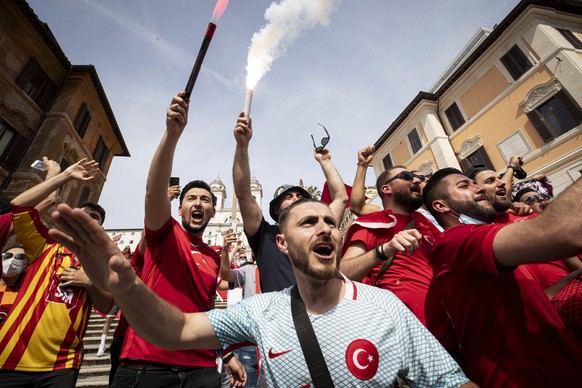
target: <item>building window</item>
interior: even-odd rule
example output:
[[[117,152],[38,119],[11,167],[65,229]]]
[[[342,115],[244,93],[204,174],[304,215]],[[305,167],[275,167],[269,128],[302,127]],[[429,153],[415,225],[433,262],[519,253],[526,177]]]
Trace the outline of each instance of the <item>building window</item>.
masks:
[[[449,108],[445,110],[445,113],[453,131],[455,131],[462,126],[465,122],[465,120],[459,108],[456,103],[453,103]]]
[[[382,160],[385,171],[386,170],[394,165],[393,164],[390,154],[388,153]]]
[[[38,106],[45,110],[49,108],[58,91],[58,87],[48,76],[42,69],[37,61],[33,58],[28,63],[18,77],[16,82],[30,98],[36,102]]]
[[[17,161],[19,160],[22,154],[26,151],[25,147],[27,139],[11,126],[0,118],[0,166],[9,171],[13,171],[16,166]]]
[[[563,88],[551,98],[528,113],[528,117],[533,124],[536,130],[542,139],[547,142],[567,132],[582,123],[582,111],[578,105]]]
[[[505,55],[501,57],[501,61],[514,80],[517,80],[533,66],[526,56],[518,46],[514,45]]]
[[[582,49],[582,42],[572,31],[563,29],[557,29],[558,32],[576,49]]]
[[[422,147],[422,143],[418,134],[418,132],[415,127],[408,135],[408,138],[413,154],[416,154]]]
[[[93,159],[97,162],[98,162],[101,168],[103,168],[103,165],[106,160],[108,156],[109,152],[108,148],[106,146],[102,136],[101,136],[98,141],[97,145],[93,154]]]
[[[91,120],[91,116],[88,110],[87,104],[85,102],[80,108],[77,114],[73,125],[80,137],[83,138],[86,133]]]
[[[465,158],[459,161],[462,171],[467,171],[471,167],[477,165],[485,165],[488,169],[495,170],[495,169],[484,147],[482,146]]]

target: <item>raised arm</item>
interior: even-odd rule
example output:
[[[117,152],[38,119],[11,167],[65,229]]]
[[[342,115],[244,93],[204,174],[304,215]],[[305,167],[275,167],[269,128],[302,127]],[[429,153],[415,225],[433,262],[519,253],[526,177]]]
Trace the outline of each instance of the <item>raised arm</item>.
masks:
[[[11,206],[28,207],[33,208],[37,206],[50,195],[70,180],[89,181],[94,178],[93,174],[98,170],[98,163],[92,160],[83,159],[70,166],[64,171],[59,174],[36,185],[20,194],[11,201]]]
[[[508,194],[508,199],[512,189],[513,179],[513,175],[515,171],[517,166],[523,165],[523,161],[521,156],[511,156],[510,159],[509,164],[505,172],[501,178],[501,180],[505,183],[506,191]]]
[[[53,229],[49,231],[50,236],[70,249],[81,261],[86,274],[97,287],[110,291],[132,327],[140,336],[155,345],[169,349],[185,349],[202,348],[217,349],[221,346],[205,313],[184,314],[174,306],[155,295],[136,275],[128,261],[102,228],[87,214],[80,209],[71,209],[67,204],[60,204],[52,217],[59,230]]]
[[[374,157],[375,147],[373,146],[368,146],[358,151],[358,163],[350,197],[350,209],[355,215],[359,216],[374,212],[381,211],[382,209],[374,205],[368,204],[366,203],[365,188],[365,180],[368,167]]]
[[[184,94],[183,92],[173,97],[171,104],[166,111],[166,130],[164,133],[152,160],[147,179],[145,202],[145,220],[147,228],[152,231],[157,231],[166,223],[171,216],[171,208],[168,188],[168,184],[172,169],[175,150],[179,139],[187,124],[188,118],[188,105],[182,98]]]
[[[321,150],[323,151],[318,152],[314,150],[314,156],[320,165],[327,181],[330,191],[332,202],[329,207],[338,225],[340,226],[348,199],[348,197],[344,183],[336,168],[333,165],[331,161],[331,153],[326,149]]]
[[[237,242],[237,235],[230,228],[224,238],[224,243],[223,248],[221,252],[221,264],[220,275],[222,279],[228,282],[235,282],[235,276],[231,269],[231,264],[234,256],[237,250],[234,246],[230,252],[229,248],[232,244]]]
[[[541,215],[532,219],[518,223],[509,224],[498,231],[493,242],[493,250],[496,262],[502,266],[514,266],[525,263],[558,260],[578,255],[582,250],[582,209],[579,204],[582,193],[582,180],[579,179],[553,201],[551,205],[547,207]]]
[[[234,128],[234,136],[236,141],[236,145],[233,166],[233,182],[235,193],[237,197],[243,221],[245,233],[249,236],[253,236],[257,233],[263,217],[260,207],[255,198],[252,197],[250,182],[250,168],[248,150],[249,144],[252,137],[252,119],[244,117],[244,113],[240,113]]]

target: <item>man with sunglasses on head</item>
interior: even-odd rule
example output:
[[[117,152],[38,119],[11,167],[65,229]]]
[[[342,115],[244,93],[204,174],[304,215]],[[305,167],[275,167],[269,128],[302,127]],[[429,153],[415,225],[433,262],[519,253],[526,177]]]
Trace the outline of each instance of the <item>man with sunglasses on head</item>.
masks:
[[[392,291],[436,337],[449,352],[456,357],[458,347],[444,310],[438,308],[438,303],[428,303],[432,298],[436,298],[436,294],[429,291],[433,273],[428,260],[440,232],[434,224],[416,210],[422,205],[421,178],[409,171],[403,166],[393,166],[382,173],[377,179],[376,185],[384,210],[364,215],[356,219],[344,237],[343,254],[339,269],[351,279]]]
[[[236,196],[239,204],[245,232],[260,272],[260,284],[262,292],[280,291],[296,283],[289,258],[277,248],[275,238],[279,231],[278,225],[269,224],[265,219],[259,204],[251,191],[251,180],[248,147],[253,134],[252,119],[246,118],[242,112],[238,118],[233,132],[236,142],[236,146],[233,165],[233,182]],[[329,135],[322,142],[322,147],[315,147],[314,156],[320,165],[330,188],[332,202],[329,206],[338,224],[340,225],[348,198],[343,180],[331,162],[331,154],[324,147],[329,141]],[[274,199],[270,202],[269,213],[272,219],[276,222],[281,211],[300,199],[305,198],[310,198],[310,194],[301,186],[283,185],[275,190]]]

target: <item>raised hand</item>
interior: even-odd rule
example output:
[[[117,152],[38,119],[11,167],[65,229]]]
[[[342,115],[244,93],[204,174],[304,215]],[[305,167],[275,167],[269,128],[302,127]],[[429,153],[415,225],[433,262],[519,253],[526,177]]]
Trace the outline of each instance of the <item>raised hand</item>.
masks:
[[[88,181],[94,179],[95,174],[98,170],[99,164],[93,160],[88,160],[87,158],[83,158],[76,163],[68,167],[64,172],[65,174],[69,175],[70,178],[81,181]]]
[[[238,118],[233,131],[236,140],[238,145],[248,147],[249,144],[252,137],[253,130],[252,127],[252,118],[245,118],[243,112],[241,112]]]
[[[172,134],[180,136],[187,124],[188,120],[188,114],[189,104],[183,99],[184,93],[183,91],[176,96],[174,96],[171,103],[166,112],[166,123],[167,131]]]
[[[358,151],[358,165],[366,166],[367,167],[372,160],[374,156],[375,148],[374,146],[370,145]]]

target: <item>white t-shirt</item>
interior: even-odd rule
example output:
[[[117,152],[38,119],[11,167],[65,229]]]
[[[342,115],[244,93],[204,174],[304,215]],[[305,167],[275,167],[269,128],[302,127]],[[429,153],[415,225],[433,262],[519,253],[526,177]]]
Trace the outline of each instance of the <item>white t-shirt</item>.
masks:
[[[389,291],[346,280],[346,291],[344,299],[336,306],[322,315],[308,315],[310,319],[335,386],[340,387],[369,386],[387,386],[393,384],[398,374],[416,386],[447,387],[456,387],[468,381],[459,367],[439,343],[401,302]],[[261,356],[261,375],[258,381],[270,387],[308,387],[312,381],[296,333],[291,313],[291,297],[289,288],[279,292],[265,293],[244,300],[225,310],[212,310],[206,313],[224,349],[240,343],[257,343]]]

